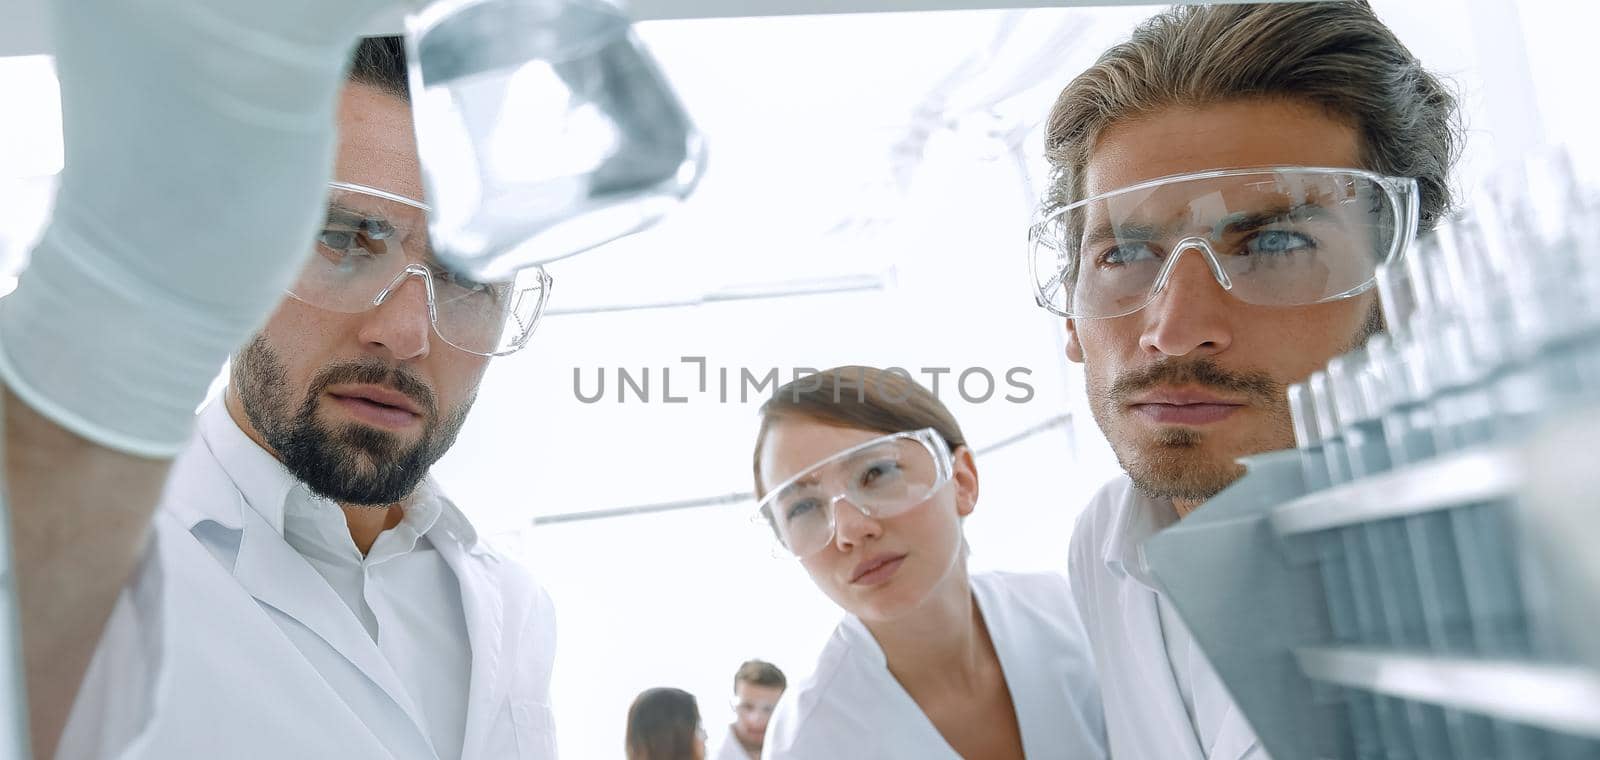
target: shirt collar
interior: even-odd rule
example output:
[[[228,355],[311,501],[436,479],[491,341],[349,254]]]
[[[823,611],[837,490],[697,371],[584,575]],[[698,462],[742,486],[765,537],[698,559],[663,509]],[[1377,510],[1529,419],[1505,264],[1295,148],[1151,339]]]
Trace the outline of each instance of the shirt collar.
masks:
[[[277,459],[245,434],[227,410],[223,398],[219,397],[202,411],[198,423],[200,433],[220,466],[239,490],[247,505],[253,509],[281,535],[284,530],[285,505],[292,492],[303,486]]]
[[[839,634],[855,653],[875,665],[887,667],[887,659],[886,654],[863,621],[853,614],[846,613],[837,629]]]
[[[1179,520],[1171,501],[1152,499],[1140,493],[1126,474],[1114,483],[1108,495],[1114,500],[1113,519],[1104,539],[1102,556],[1108,570],[1116,577],[1127,577],[1153,591],[1160,591],[1150,571],[1143,550],[1147,539]]]
[[[278,460],[248,436],[234,420],[220,396],[200,412],[198,423],[200,436],[220,467],[239,490],[247,505],[258,513],[280,536],[284,534],[286,514],[292,509],[297,512],[308,510],[329,514],[327,507],[337,507],[332,502],[315,495]],[[401,525],[408,533],[406,545],[414,545],[418,536],[427,535],[437,543],[445,538],[469,550],[479,549],[479,537],[472,525],[454,504],[444,496],[431,476],[426,477],[408,503]],[[343,524],[342,514],[335,508],[331,512],[339,516],[339,524]]]

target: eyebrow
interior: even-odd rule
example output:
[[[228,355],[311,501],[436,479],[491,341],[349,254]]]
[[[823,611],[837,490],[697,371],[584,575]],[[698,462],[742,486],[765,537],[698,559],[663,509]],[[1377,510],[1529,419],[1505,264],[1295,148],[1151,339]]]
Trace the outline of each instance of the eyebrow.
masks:
[[[1320,203],[1309,201],[1290,206],[1283,206],[1262,211],[1229,215],[1218,222],[1213,230],[1214,234],[1222,232],[1246,232],[1258,229],[1278,221],[1289,219],[1314,219],[1331,217],[1332,213]]]
[[[1141,224],[1113,226],[1109,224],[1101,224],[1085,234],[1082,246],[1086,248],[1105,242],[1126,240],[1130,239],[1141,240],[1160,239],[1163,228],[1152,225]]]
[[[326,219],[327,224],[368,232],[373,232],[375,228],[380,229],[386,227],[391,231],[396,228],[384,215],[364,212],[357,209],[330,203]]]
[[[791,491],[806,488],[815,488],[820,486],[820,478],[818,472],[814,471],[803,476],[784,485],[781,490],[786,491]]]
[[[371,220],[386,221],[381,215],[370,214],[356,209],[336,204],[330,203],[328,207],[327,216],[328,221],[350,221],[359,222]]]
[[[1257,212],[1242,212],[1226,216],[1213,227],[1212,235],[1224,232],[1248,232],[1282,220],[1296,218],[1327,218],[1333,216],[1329,209],[1317,202],[1305,202],[1293,205],[1286,205]],[[1088,248],[1103,242],[1127,240],[1159,240],[1171,234],[1172,225],[1130,224],[1114,226],[1109,224],[1101,224],[1085,234],[1082,247]]]

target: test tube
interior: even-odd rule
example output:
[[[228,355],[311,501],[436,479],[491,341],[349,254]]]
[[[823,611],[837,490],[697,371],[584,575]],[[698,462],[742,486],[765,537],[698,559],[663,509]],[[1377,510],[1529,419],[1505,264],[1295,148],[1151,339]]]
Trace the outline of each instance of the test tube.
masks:
[[[1436,234],[1418,239],[1413,252],[1402,260],[1405,275],[1390,274],[1391,283],[1404,279],[1404,289],[1392,288],[1388,306],[1395,306],[1396,317],[1404,320],[1397,328],[1403,331],[1407,353],[1406,359],[1415,377],[1414,385],[1419,391],[1418,403],[1426,406],[1433,440],[1431,448],[1439,452],[1453,451],[1465,444],[1460,422],[1468,414],[1462,409],[1461,392],[1464,355],[1451,343],[1459,342],[1461,326],[1446,318],[1448,285],[1444,270],[1440,266],[1439,242]]]
[[[1389,470],[1391,461],[1385,441],[1380,414],[1374,399],[1370,395],[1372,383],[1362,380],[1374,370],[1364,347],[1333,359],[1328,363],[1327,373],[1335,416],[1342,425],[1341,432],[1345,445],[1350,476],[1354,479],[1371,476]]]
[[[1313,546],[1323,581],[1332,637],[1335,643],[1355,643],[1359,640],[1354,611],[1355,595],[1342,541],[1336,529],[1320,531],[1305,537]],[[1306,383],[1290,384],[1287,390],[1292,422],[1303,475],[1309,493],[1327,489],[1331,483],[1323,434],[1310,388]]]
[[[1307,491],[1314,492],[1327,488],[1330,484],[1325,451],[1309,389],[1305,383],[1295,383],[1288,386],[1287,393],[1293,429]]]
[[[1381,268],[1376,282],[1390,334],[1375,335],[1367,342],[1364,365],[1358,372],[1349,359],[1331,361],[1329,370],[1339,391],[1337,411],[1347,418],[1346,435],[1353,474],[1365,475],[1426,460],[1436,452],[1429,353],[1409,328],[1423,321],[1416,316],[1420,308],[1437,314],[1439,297],[1427,288],[1424,260]],[[1367,526],[1374,556],[1383,564],[1385,604],[1397,625],[1389,627],[1389,644],[1396,647],[1448,649],[1446,631],[1452,617],[1458,630],[1466,626],[1465,601],[1452,545],[1437,547],[1441,540],[1449,543],[1449,515],[1427,512]],[[1488,737],[1487,723],[1455,711],[1407,701],[1399,718],[1407,724],[1417,756],[1428,758],[1466,758],[1485,745],[1475,740]],[[1382,434],[1381,457],[1369,442],[1375,434]],[[1427,255],[1413,251],[1413,260]]]
[[[1517,252],[1516,261],[1509,261],[1508,251],[1522,247],[1512,242],[1506,221],[1492,205],[1458,217],[1436,230],[1439,260],[1466,337],[1464,346],[1477,379],[1485,385],[1494,412],[1489,425],[1478,437],[1501,438],[1528,430],[1546,408],[1559,380],[1560,365],[1536,359],[1558,332],[1546,318],[1539,283],[1542,255],[1524,249]]]
[[[1423,365],[1429,376],[1422,386],[1431,389],[1427,402],[1431,407],[1435,449],[1440,453],[1456,451],[1490,439],[1493,414],[1492,401],[1480,375],[1480,368],[1473,365],[1465,325],[1453,318],[1418,314],[1417,344],[1427,356]]]
[[[1310,398],[1315,426],[1321,439],[1329,482],[1335,486],[1348,482],[1350,478],[1349,461],[1342,429],[1333,402],[1333,396],[1327,372],[1320,370],[1311,374],[1306,383],[1307,391]]]
[[[1549,277],[1569,268],[1560,255],[1543,249],[1550,237],[1537,230],[1521,203],[1502,203],[1455,220],[1437,231],[1436,261],[1455,290],[1455,312],[1469,318],[1459,322],[1471,327],[1459,349],[1471,366],[1454,365],[1459,419],[1466,440],[1484,439],[1526,426],[1547,405],[1555,373],[1538,371],[1549,363],[1532,361],[1558,334],[1541,321],[1540,298],[1562,291]],[[1503,654],[1524,654],[1528,648],[1527,620],[1520,585],[1514,533],[1505,522],[1511,506],[1502,499],[1455,508],[1469,598],[1482,638],[1481,645]],[[1496,395],[1502,403],[1497,416],[1484,418],[1498,425],[1477,431],[1471,400],[1490,401]]]
[[[1389,470],[1390,463],[1379,416],[1364,391],[1360,377],[1368,371],[1367,351],[1362,348],[1331,360],[1326,371],[1328,393],[1333,409],[1333,419],[1339,424],[1347,459],[1346,466],[1353,481]],[[1402,610],[1410,612],[1400,600],[1399,586],[1414,582],[1408,580],[1412,574],[1403,553],[1395,553],[1385,544],[1391,533],[1401,530],[1398,521],[1388,520],[1352,526],[1348,529],[1360,544],[1361,554],[1369,565],[1369,577],[1376,595],[1374,608],[1381,612],[1376,617],[1383,639],[1391,645],[1406,645]]]
[[[1311,543],[1321,577],[1333,643],[1350,645],[1363,643],[1357,627],[1355,607],[1357,596],[1340,529],[1317,531],[1302,538]],[[1305,383],[1294,383],[1287,388],[1292,423],[1307,491],[1314,492],[1326,489],[1331,483],[1322,429],[1310,387]],[[1342,693],[1349,708],[1349,717],[1357,758],[1379,758],[1383,757],[1374,699],[1371,694],[1355,689],[1342,689]]]
[[[1526,432],[1552,411],[1588,397],[1600,363],[1600,354],[1584,351],[1587,346],[1600,344],[1594,337],[1600,318],[1600,291],[1589,288],[1596,271],[1593,212],[1564,152],[1541,149],[1490,188],[1493,202],[1482,215],[1480,234],[1491,243],[1484,251],[1509,283],[1508,306],[1517,330],[1510,343],[1526,350],[1518,366],[1499,383],[1496,400],[1508,413],[1508,433]]]
[[[1377,604],[1377,584],[1381,583],[1365,545],[1361,526],[1344,526],[1333,530],[1338,536],[1352,593],[1356,640],[1364,645],[1370,646],[1381,642],[1381,612]],[[1334,406],[1328,372],[1319,370],[1310,376],[1306,384],[1317,432],[1321,438],[1329,481],[1335,486],[1350,482],[1349,459],[1342,430]]]
[[[1434,418],[1428,401],[1431,395],[1426,383],[1432,377],[1424,348],[1416,342],[1411,332],[1418,297],[1410,266],[1391,266],[1380,267],[1377,274],[1377,284],[1389,334],[1374,336],[1368,342],[1369,361],[1379,368],[1383,381],[1378,390],[1383,429],[1391,463],[1395,466],[1414,464],[1433,456],[1436,450],[1433,436]]]
[[[1335,531],[1320,531],[1290,543],[1290,549],[1310,543],[1322,577],[1333,641],[1337,643],[1353,643],[1357,641],[1353,607],[1354,599],[1342,545]],[[1331,483],[1321,432],[1308,386],[1304,383],[1293,383],[1286,389],[1302,472],[1309,493],[1326,489]]]

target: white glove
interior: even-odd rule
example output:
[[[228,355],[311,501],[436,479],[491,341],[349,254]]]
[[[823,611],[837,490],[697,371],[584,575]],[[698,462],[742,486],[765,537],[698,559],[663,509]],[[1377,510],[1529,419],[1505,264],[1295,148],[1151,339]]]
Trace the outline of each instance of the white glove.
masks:
[[[138,456],[170,457],[182,449],[193,423],[193,412],[228,355],[265,321],[302,265],[325,207],[325,189],[336,145],[335,112],[348,58],[363,27],[377,13],[408,3],[398,0],[56,0],[53,16],[63,112],[65,161],[52,219],[15,291],[0,301],[0,378],[24,401],[62,426],[98,444]]]

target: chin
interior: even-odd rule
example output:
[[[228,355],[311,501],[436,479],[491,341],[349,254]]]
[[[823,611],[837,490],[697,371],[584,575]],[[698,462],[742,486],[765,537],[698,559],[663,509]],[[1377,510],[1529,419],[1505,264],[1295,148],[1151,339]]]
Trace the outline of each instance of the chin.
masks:
[[[899,618],[913,611],[927,598],[929,589],[923,587],[919,592],[915,587],[913,579],[896,577],[889,583],[878,587],[863,589],[853,589],[857,617],[869,620],[887,621]]]
[[[1152,498],[1208,498],[1230,485],[1246,471],[1234,459],[1245,454],[1225,455],[1215,450],[1219,447],[1198,443],[1194,445],[1176,445],[1172,442],[1144,441],[1130,453],[1118,448],[1116,452],[1120,464],[1142,493]]]

